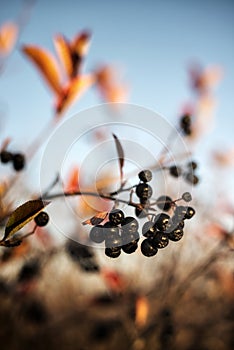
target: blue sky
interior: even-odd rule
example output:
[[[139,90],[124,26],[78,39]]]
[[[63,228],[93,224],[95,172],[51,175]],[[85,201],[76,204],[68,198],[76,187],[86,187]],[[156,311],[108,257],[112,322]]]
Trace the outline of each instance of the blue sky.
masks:
[[[212,137],[207,142],[230,145],[233,131],[234,61],[234,2],[213,0],[199,1],[174,0],[118,1],[90,1],[52,1],[40,0],[35,2],[29,21],[23,31],[16,50],[10,58],[0,82],[0,107],[5,116],[5,128],[1,135],[12,135],[20,144],[25,143],[25,132],[28,131],[28,141],[52,116],[52,96],[34,68],[19,51],[20,44],[33,43],[53,50],[52,36],[56,33],[61,32],[71,37],[80,30],[87,28],[91,30],[93,35],[91,48],[87,59],[86,70],[91,69],[100,63],[114,63],[122,70],[124,78],[131,87],[130,102],[155,110],[174,123],[184,102],[190,98],[190,94],[186,67],[191,60],[196,59],[206,66],[210,64],[219,64],[225,69],[225,77],[216,92],[219,102],[216,118],[216,125]],[[15,19],[22,8],[22,0],[8,1],[1,1],[0,23],[10,19]],[[68,117],[87,107],[91,107],[101,102],[97,94],[90,92],[67,112]]]

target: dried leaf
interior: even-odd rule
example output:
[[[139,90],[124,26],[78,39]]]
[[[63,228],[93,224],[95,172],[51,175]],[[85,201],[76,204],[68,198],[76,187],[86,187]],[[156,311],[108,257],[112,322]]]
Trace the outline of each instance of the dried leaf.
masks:
[[[118,155],[120,171],[121,183],[122,185],[123,179],[123,174],[124,158],[124,152],[121,144],[118,138],[115,134],[112,134],[114,138],[115,142]]]
[[[59,58],[62,66],[68,78],[72,77],[73,73],[73,70],[72,53],[69,41],[62,35],[56,35],[54,39],[54,44]]]
[[[101,212],[97,214],[90,219],[88,219],[81,223],[84,225],[92,225],[94,226],[99,224],[104,221],[108,214],[108,212],[104,211],[105,212]]]
[[[16,24],[9,22],[5,22],[0,29],[0,54],[6,55],[10,53],[10,52],[14,46],[17,39],[18,33],[18,28],[16,25]]]
[[[91,75],[82,75],[84,76],[79,76],[75,78],[70,81],[67,87],[65,87],[63,93],[59,96],[56,107],[56,116],[60,116],[63,111],[70,105],[74,102],[75,99],[80,98],[83,93],[90,87],[91,87],[94,82],[94,77]]]
[[[79,33],[74,39],[71,45],[73,51],[76,52],[79,57],[82,58],[86,55],[89,47],[91,33],[87,31],[82,31],[84,32]]]
[[[12,235],[18,231],[37,216],[39,212],[43,210],[45,206],[46,206],[50,203],[40,200],[32,200],[23,204],[16,209],[10,216],[7,222],[3,239],[3,241],[10,238]]]
[[[60,75],[60,74],[57,63],[54,57],[47,51],[37,46],[25,45],[22,49],[23,53],[35,64],[51,89],[56,93],[54,94],[60,95],[62,90],[61,86]]]
[[[79,169],[78,167],[74,167],[70,172],[68,178],[67,183],[65,187],[65,192],[72,192],[79,191]]]
[[[119,75],[117,71],[111,66],[106,65],[96,70],[96,73],[97,85],[99,89],[101,94],[105,100],[111,103],[123,102],[126,101],[128,90],[127,86],[119,81]]]

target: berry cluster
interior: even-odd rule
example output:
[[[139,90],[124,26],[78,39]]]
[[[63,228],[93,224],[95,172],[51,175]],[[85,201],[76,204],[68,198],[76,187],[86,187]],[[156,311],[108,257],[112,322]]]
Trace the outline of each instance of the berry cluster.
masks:
[[[152,205],[149,200],[153,192],[151,186],[147,184],[152,178],[152,174],[150,170],[144,170],[138,174],[140,182],[136,187],[136,194],[140,201],[139,205],[135,206],[135,213],[137,217],[151,217],[151,220],[146,221],[142,228],[142,234],[145,239],[141,242],[141,250],[142,254],[148,257],[155,255],[159,249],[165,248],[169,244],[169,240],[177,242],[183,237],[184,219],[190,219],[194,216],[195,211],[192,207],[186,206],[179,206],[175,203],[179,200],[183,200],[189,203],[192,199],[190,192],[185,192],[180,199],[174,200],[170,197],[166,195],[159,196],[154,204],[162,211],[156,215],[151,213]],[[104,225],[98,224],[92,227],[89,236],[91,241],[99,244],[105,242],[105,253],[108,257],[115,258],[119,257],[122,251],[129,255],[137,250],[140,237],[139,230],[139,223],[134,217],[130,216],[125,217],[123,211],[119,209],[114,209],[109,213],[108,220]],[[172,211],[172,217],[164,212]]]
[[[195,211],[192,207],[180,206],[176,206],[173,214],[171,217],[165,213],[160,213],[154,216],[154,220],[152,220],[145,222],[142,228],[142,235],[147,238],[142,242],[141,246],[141,250],[142,254],[148,257],[155,256],[159,249],[165,248],[169,244],[169,240],[176,242],[180,240],[183,236],[184,220],[186,219],[190,219],[195,215]],[[188,201],[190,193],[186,192],[182,198],[186,201]],[[165,199],[170,197],[165,196]]]
[[[188,114],[184,114],[180,119],[180,127],[184,134],[184,135],[188,136],[192,134],[192,130],[191,125],[192,127],[191,123],[192,125],[191,116]]]
[[[15,154],[10,152],[6,150],[2,150],[0,153],[0,157],[1,163],[5,164],[11,162],[12,162],[14,170],[17,171],[22,171],[25,165],[25,158],[23,154],[19,153],[15,153]]]
[[[140,207],[136,207],[135,212],[136,216],[141,218],[146,217],[148,213],[149,199],[152,196],[153,192],[152,187],[146,182],[150,182],[152,179],[152,172],[149,170],[142,170],[138,175],[140,182],[136,187],[136,194],[140,201],[141,206]]]
[[[113,258],[117,258],[121,254],[121,250],[128,254],[135,252],[138,247],[138,243],[140,236],[138,231],[139,225],[137,220],[133,217],[124,215],[123,211],[116,209],[109,213],[108,221],[103,225],[97,225],[92,228],[89,236],[91,241],[96,243],[100,243],[105,242],[105,254],[109,257]]]
[[[197,169],[197,164],[195,161],[192,161],[188,162],[185,169],[181,169],[183,168],[177,165],[172,165],[169,167],[168,168],[170,175],[177,178],[181,176],[189,183],[194,185],[198,184],[199,180],[198,176],[195,173],[195,169]]]

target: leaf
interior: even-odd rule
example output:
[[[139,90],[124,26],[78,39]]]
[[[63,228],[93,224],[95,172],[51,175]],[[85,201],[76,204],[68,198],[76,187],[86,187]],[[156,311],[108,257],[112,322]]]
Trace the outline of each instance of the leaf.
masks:
[[[60,116],[68,106],[72,104],[76,99],[80,98],[83,93],[90,87],[93,85],[94,81],[94,77],[91,75],[82,75],[84,76],[79,76],[71,80],[68,85],[64,90],[62,94],[58,97],[56,108],[56,111],[57,115],[55,116]]]
[[[14,46],[17,39],[18,33],[18,28],[15,23],[7,22],[5,23],[4,23],[0,29],[0,54],[6,55],[7,54],[11,51]]]
[[[22,49],[23,53],[34,63],[49,86],[52,89],[55,94],[60,95],[62,90],[61,85],[60,78],[60,74],[57,63],[55,59],[50,53],[43,49],[37,46],[25,45]]]
[[[121,144],[118,138],[115,134],[112,134],[114,138],[117,150],[119,162],[120,171],[121,183],[122,185],[123,179],[123,174],[124,158],[124,152]]]
[[[73,68],[72,55],[71,57],[72,51],[70,45],[70,44],[66,38],[62,35],[56,35],[54,39],[54,44],[59,58],[62,66],[64,69],[68,78],[72,77],[73,73]]]
[[[84,225],[90,225],[94,226],[99,224],[103,221],[104,221],[106,217],[108,214],[108,212],[104,211],[105,212],[101,212],[97,214],[90,219],[88,219],[81,223]]]
[[[74,39],[71,45],[73,51],[77,53],[79,57],[83,58],[87,53],[89,46],[91,34],[87,31],[82,31],[84,32],[79,33]]]
[[[67,183],[65,187],[65,192],[72,192],[79,191],[79,168],[77,167],[73,167],[70,172],[68,178]]]
[[[39,212],[43,210],[43,208],[49,204],[51,202],[47,202],[40,200],[31,200],[27,202],[18,207],[10,216],[7,222],[3,239],[3,241],[7,239],[12,236],[12,235],[18,231],[37,216]]]

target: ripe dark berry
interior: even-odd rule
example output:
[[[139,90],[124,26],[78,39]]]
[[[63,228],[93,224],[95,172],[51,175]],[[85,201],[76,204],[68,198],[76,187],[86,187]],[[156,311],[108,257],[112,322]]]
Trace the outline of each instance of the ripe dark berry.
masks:
[[[146,239],[142,241],[141,246],[141,251],[143,255],[147,257],[151,257],[157,254],[158,250],[157,248],[153,247],[151,242],[149,241],[151,240]]]
[[[135,252],[137,250],[138,246],[138,245],[137,241],[132,241],[134,242],[131,242],[127,244],[122,246],[122,250],[127,254],[131,254]]]
[[[122,239],[120,235],[118,234],[113,234],[109,236],[106,236],[105,240],[105,244],[106,248],[111,248],[118,247],[122,246]]]
[[[187,207],[186,216],[185,214],[185,219],[190,219],[195,215],[195,211],[194,208],[190,207]]]
[[[170,175],[177,178],[182,174],[182,172],[181,168],[175,165],[171,166],[169,168]]]
[[[167,235],[163,232],[157,232],[157,233],[153,239],[152,238],[152,243],[153,247],[160,249],[164,248],[169,244],[169,240]]]
[[[148,182],[152,180],[152,172],[149,170],[145,170],[141,171],[138,175],[139,179],[144,182]]]
[[[146,200],[151,197],[153,192],[151,186],[145,183],[141,183],[137,185],[136,190],[136,195],[140,198],[144,200]]]
[[[191,124],[191,116],[188,114],[186,114],[182,116],[180,120],[180,125],[185,126],[190,126]]]
[[[185,135],[190,135],[192,131],[191,126],[191,116],[187,114],[186,114],[182,116],[180,120],[180,127],[182,131],[183,131]]]
[[[109,214],[109,220],[111,224],[116,225],[120,225],[124,218],[124,213],[120,210],[118,209],[114,209],[116,210],[112,210]]]
[[[156,228],[160,231],[166,231],[167,227],[169,223],[170,218],[169,215],[162,213],[157,215],[156,214],[155,220],[155,224]]]
[[[3,150],[0,154],[0,158],[2,163],[7,163],[12,160],[12,153],[9,152],[5,150]]]
[[[188,168],[189,168],[193,170],[197,169],[197,165],[198,166],[196,162],[194,161],[192,161],[187,164]]]
[[[187,173],[186,173],[184,177],[185,177],[186,181],[194,185],[198,184],[199,180],[199,179],[196,175],[191,172]]]
[[[183,230],[178,228],[179,229],[176,229],[173,231],[169,233],[168,234],[168,238],[171,240],[175,242],[180,240],[183,236]]]
[[[174,220],[173,218],[174,222],[176,219],[178,223],[180,221],[184,219],[185,219],[185,218],[187,211],[187,207],[183,206],[177,206],[174,213]]]
[[[105,255],[111,258],[116,258],[120,256],[121,252],[121,248],[119,247],[115,247],[113,248],[105,248]]]
[[[121,221],[121,226],[124,232],[132,233],[133,232],[137,232],[137,231],[139,227],[138,221],[133,217],[129,216],[127,218],[126,216],[122,222]]]
[[[185,192],[184,194],[183,192],[182,199],[186,202],[190,202],[192,199],[192,197],[190,193],[189,192]]]
[[[16,171],[20,171],[24,168],[25,164],[25,158],[23,154],[18,153],[13,155],[13,166]]]
[[[102,243],[104,241],[105,237],[104,230],[103,231],[103,226],[99,225],[97,225],[93,227],[92,228],[89,234],[90,240],[96,243]]]
[[[42,227],[47,225],[49,221],[49,216],[46,212],[42,211],[34,218],[34,220],[35,222],[37,226],[38,226]]]
[[[145,222],[142,228],[142,235],[145,237],[149,238],[153,238],[156,233],[157,230],[156,227],[152,221],[148,221],[146,222]]]
[[[131,242],[135,242],[137,243],[139,241],[140,237],[139,232],[129,233],[124,233],[124,231],[121,237],[122,239],[122,244],[125,245],[130,243]]]
[[[158,198],[156,202],[156,205],[162,210],[167,211],[171,209],[173,203],[172,199],[168,196],[162,196],[158,197]]]

